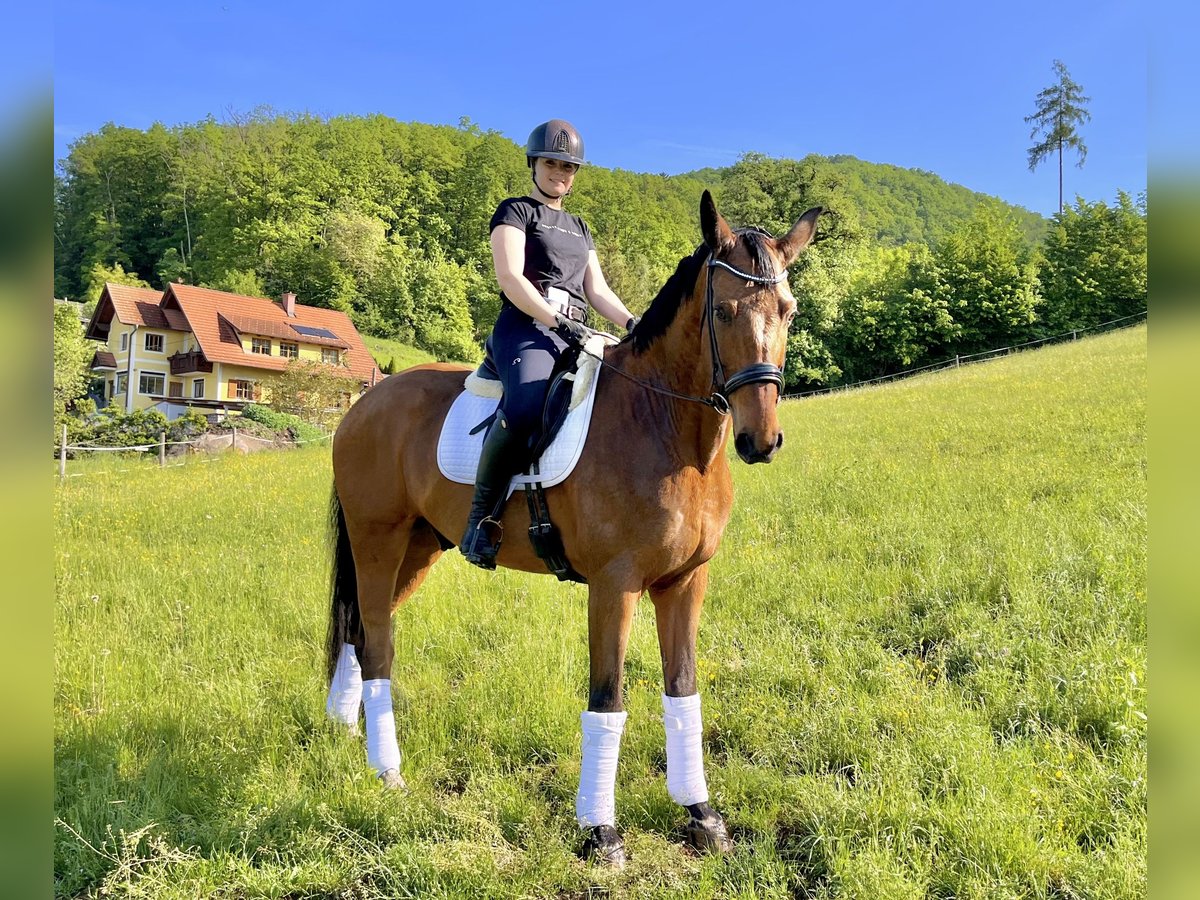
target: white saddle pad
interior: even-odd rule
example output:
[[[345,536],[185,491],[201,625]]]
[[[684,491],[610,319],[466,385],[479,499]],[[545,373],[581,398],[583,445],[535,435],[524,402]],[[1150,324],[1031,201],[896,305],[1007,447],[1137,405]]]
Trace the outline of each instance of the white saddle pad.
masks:
[[[479,383],[479,378],[467,377],[467,388],[454,401],[443,423],[437,447],[437,461],[441,474],[452,482],[474,485],[479,458],[486,428],[473,435],[468,432],[494,413],[499,403],[498,382]],[[539,482],[547,488],[560,483],[568,477],[580,458],[587,437],[599,376],[599,361],[585,355],[581,357],[580,369],[575,378],[576,384],[568,413],[556,437],[531,470],[536,469],[538,474],[523,473],[515,477],[510,485],[510,492],[527,484]],[[588,349],[601,356],[605,342],[596,343],[594,338],[588,342]],[[482,396],[472,390],[482,390],[494,396]]]

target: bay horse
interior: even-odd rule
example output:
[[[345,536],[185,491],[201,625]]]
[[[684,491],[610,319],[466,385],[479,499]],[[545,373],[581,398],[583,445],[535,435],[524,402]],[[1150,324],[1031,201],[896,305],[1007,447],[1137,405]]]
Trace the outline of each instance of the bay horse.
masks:
[[[788,328],[797,305],[787,285],[787,268],[812,240],[821,208],[811,209],[780,239],[754,228],[730,229],[706,190],[699,205],[703,244],[682,261],[628,338],[605,352],[589,437],[573,474],[545,495],[571,564],[587,581],[590,675],[576,818],[586,832],[583,856],[612,866],[624,863],[624,843],[615,828],[613,795],[619,740],[625,717],[622,695],[624,657],[636,602],[648,591],[654,607],[663,669],[668,792],[688,810],[687,840],[700,851],[727,852],[731,846],[723,819],[709,804],[701,753],[701,726],[696,674],[697,630],[708,577],[708,563],[718,549],[734,499],[725,448],[732,433],[738,456],[747,463],[769,463],[784,441],[777,417]],[[330,716],[355,730],[361,703],[365,713],[368,760],[387,786],[403,786],[390,690],[393,655],[391,616],[415,591],[466,519],[473,488],[443,478],[435,461],[439,430],[468,370],[435,362],[408,369],[374,386],[347,413],[334,435],[331,517],[335,548],[327,654]],[[509,502],[501,518],[506,533],[496,562],[503,567],[547,574],[525,535],[530,520],[525,503]]]

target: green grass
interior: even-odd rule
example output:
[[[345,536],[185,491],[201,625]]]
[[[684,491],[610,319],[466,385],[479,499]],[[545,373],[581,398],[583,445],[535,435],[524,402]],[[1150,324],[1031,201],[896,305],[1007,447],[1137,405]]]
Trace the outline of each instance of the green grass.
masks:
[[[885,386],[782,404],[787,444],[772,466],[735,466],[736,509],[713,570],[700,638],[709,784],[739,846],[730,859],[697,859],[681,848],[681,815],[664,790],[659,661],[649,604],[636,617],[627,660],[627,720],[616,797],[632,862],[618,874],[579,863],[573,805],[587,674],[584,589],[518,573],[483,574],[449,553],[396,621],[395,705],[409,793],[383,793],[366,767],[363,744],[325,724],[321,650],[326,612],[325,512],[330,481],[328,447],[220,458],[210,464],[85,474],[56,488],[56,889],[61,896],[107,893],[152,897],[552,897],[1135,898],[1146,894],[1146,331],[1145,326]]]
[[[436,356],[426,351],[399,341],[366,335],[362,335],[365,344],[372,354],[376,362],[381,368],[395,358],[397,372],[415,365],[436,361]]]

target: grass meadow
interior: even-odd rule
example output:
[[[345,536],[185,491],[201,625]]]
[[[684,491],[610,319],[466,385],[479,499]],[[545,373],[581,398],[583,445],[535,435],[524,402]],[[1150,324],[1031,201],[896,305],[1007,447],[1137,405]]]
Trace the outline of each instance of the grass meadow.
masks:
[[[367,335],[362,335],[365,344],[375,360],[380,367],[387,365],[390,361],[395,360],[396,364],[396,372],[415,365],[436,361],[435,355],[419,348],[394,340]]]
[[[1044,898],[1137,898],[1146,895],[1146,326],[868,389],[783,403],[787,443],[771,466],[734,465],[736,509],[713,568],[700,639],[708,784],[738,844],[729,858],[697,858],[682,846],[682,814],[665,793],[660,668],[650,603],[641,605],[630,642],[616,812],[632,859],[619,873],[584,866],[573,813],[587,675],[585,588],[513,572],[481,573],[448,553],[396,620],[394,691],[408,793],[384,793],[366,766],[363,742],[326,725],[322,658],[327,608],[326,512],[331,478],[328,445],[158,469],[156,464],[72,461],[74,476],[56,488],[55,881],[57,895],[177,898],[433,897]]]

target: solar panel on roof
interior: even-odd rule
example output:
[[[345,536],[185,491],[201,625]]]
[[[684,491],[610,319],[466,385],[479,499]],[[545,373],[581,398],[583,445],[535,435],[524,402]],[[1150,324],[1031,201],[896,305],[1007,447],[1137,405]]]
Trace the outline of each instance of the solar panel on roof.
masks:
[[[290,325],[292,329],[301,335],[334,339],[338,339],[335,334],[326,329],[307,326],[295,325]]]

